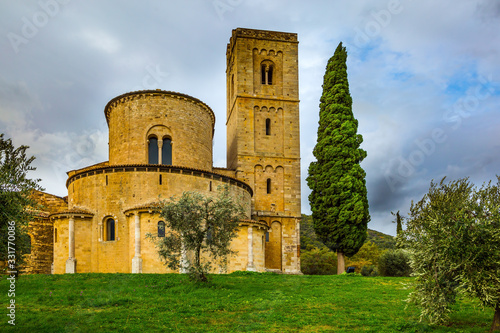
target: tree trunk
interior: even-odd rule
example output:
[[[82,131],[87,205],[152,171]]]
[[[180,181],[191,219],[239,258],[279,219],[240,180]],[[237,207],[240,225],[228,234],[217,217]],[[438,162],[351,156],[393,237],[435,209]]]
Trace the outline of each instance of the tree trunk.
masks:
[[[493,322],[490,332],[496,331],[500,331],[500,304],[497,304],[495,311]]]
[[[345,272],[345,265],[344,254],[341,252],[337,252],[337,274],[341,274]]]
[[[204,272],[201,266],[201,246],[198,246],[196,249],[195,263],[197,279],[202,282],[207,282],[208,280],[204,273]]]

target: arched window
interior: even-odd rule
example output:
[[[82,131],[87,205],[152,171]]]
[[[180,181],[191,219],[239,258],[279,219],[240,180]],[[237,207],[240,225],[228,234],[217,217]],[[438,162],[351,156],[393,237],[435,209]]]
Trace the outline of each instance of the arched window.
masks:
[[[270,194],[271,192],[271,180],[269,177],[267,180],[267,194]]]
[[[266,120],[266,135],[271,135],[271,121],[268,117]]]
[[[161,221],[159,221],[158,224],[158,237],[165,237],[165,222]]]
[[[115,223],[114,219],[111,219],[111,218],[106,221],[106,241],[114,241],[115,239]]]
[[[269,60],[265,60],[261,65],[261,84],[266,85],[271,85],[273,84],[274,70],[274,64]]]
[[[155,137],[150,137],[148,141],[148,163],[151,164],[158,164],[159,162],[158,149],[158,139]]]
[[[168,165],[172,165],[172,150],[171,139],[167,138],[164,138],[163,140],[162,151],[162,164]]]
[[[212,228],[210,225],[207,230],[207,234],[206,236],[207,240],[210,240],[208,241],[212,240],[213,235],[212,234]]]

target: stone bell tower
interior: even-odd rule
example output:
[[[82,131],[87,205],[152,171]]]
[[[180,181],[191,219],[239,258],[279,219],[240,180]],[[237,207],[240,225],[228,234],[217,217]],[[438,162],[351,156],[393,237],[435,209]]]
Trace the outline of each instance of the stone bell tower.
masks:
[[[266,269],[280,270],[286,273],[300,273],[300,229],[301,208],[300,185],[300,149],[298,71],[298,45],[297,34],[239,28],[234,30],[227,48],[227,120],[227,167],[236,171],[237,178],[247,183],[254,189],[252,219],[264,222],[271,228],[264,238]]]

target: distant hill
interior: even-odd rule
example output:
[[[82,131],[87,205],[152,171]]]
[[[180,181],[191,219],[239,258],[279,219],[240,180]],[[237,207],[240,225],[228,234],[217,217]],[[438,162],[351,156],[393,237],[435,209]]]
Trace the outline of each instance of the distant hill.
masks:
[[[395,248],[396,242],[395,237],[374,230],[368,229],[368,235],[367,240],[371,241],[371,242],[376,244],[378,247],[386,249],[391,249]]]
[[[301,250],[307,250],[315,247],[319,249],[326,247],[318,238],[314,230],[312,222],[312,216],[303,214],[302,217],[300,233],[301,235]],[[395,247],[396,242],[394,237],[374,230],[368,229],[368,236],[366,241],[370,241],[375,244],[379,247],[385,249],[391,249]]]

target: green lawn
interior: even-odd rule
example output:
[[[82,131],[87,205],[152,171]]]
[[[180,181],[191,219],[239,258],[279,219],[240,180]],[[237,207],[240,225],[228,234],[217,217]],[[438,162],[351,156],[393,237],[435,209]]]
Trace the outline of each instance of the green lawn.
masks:
[[[461,300],[456,306],[457,311],[452,318],[454,324],[447,327],[432,327],[418,322],[418,309],[413,306],[406,308],[405,298],[410,291],[403,287],[411,278],[364,277],[353,275],[331,276],[293,276],[270,274],[238,274],[212,276],[211,284],[200,286],[188,281],[185,275],[121,274],[33,275],[20,277],[16,284],[16,328],[8,324],[7,310],[9,285],[4,275],[0,280],[1,321],[0,332],[150,332],[160,331],[169,332],[413,332],[484,332],[488,330],[493,316],[493,310],[482,310],[477,304],[467,300]]]

